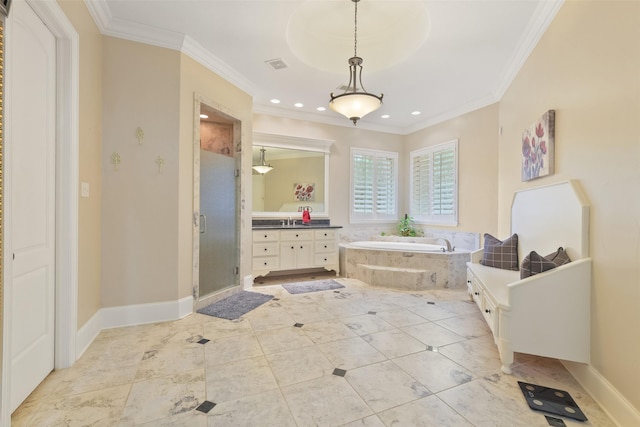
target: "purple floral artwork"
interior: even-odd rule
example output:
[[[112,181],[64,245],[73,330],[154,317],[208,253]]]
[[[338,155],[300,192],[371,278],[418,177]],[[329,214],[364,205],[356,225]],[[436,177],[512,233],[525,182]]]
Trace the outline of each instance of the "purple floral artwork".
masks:
[[[294,183],[294,201],[314,201],[315,197],[315,183]]]
[[[555,110],[549,110],[527,129],[523,131],[522,140],[522,166],[521,175],[522,181],[528,181],[537,178],[553,174],[554,172],[554,134],[555,114]]]

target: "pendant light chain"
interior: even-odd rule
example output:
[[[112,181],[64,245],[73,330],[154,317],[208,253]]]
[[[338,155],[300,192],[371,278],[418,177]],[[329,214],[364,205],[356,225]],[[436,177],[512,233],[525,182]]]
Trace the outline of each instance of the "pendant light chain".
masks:
[[[354,24],[354,57],[357,57],[357,7],[359,0],[354,0],[355,5]]]

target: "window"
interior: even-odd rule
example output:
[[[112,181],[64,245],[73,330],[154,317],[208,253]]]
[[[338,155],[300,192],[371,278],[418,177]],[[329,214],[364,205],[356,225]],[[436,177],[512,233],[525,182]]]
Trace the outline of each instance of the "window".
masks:
[[[458,140],[449,142],[410,152],[410,213],[416,222],[452,225],[457,225],[457,152]]]
[[[397,219],[397,198],[398,154],[393,152],[388,152],[351,148],[351,203],[350,218],[351,222],[386,221]]]

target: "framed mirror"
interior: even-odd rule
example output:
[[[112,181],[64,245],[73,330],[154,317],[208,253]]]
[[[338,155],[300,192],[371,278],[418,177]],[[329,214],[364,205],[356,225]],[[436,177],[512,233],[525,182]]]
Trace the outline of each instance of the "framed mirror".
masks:
[[[253,190],[252,197],[254,218],[277,218],[301,216],[303,209],[309,209],[313,217],[328,217],[329,171],[330,148],[334,141],[303,138],[261,133],[255,132],[253,136]]]

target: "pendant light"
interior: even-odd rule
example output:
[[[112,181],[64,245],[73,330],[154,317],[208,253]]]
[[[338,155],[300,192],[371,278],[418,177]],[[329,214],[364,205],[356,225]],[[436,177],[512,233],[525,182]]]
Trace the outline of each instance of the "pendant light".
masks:
[[[266,164],[265,157],[265,151],[266,151],[263,146],[260,150],[259,164],[251,166],[257,172],[261,174],[265,174],[274,169],[271,165]]]
[[[343,115],[353,121],[355,127],[358,120],[370,113],[378,109],[382,104],[383,93],[379,96],[366,92],[361,80],[363,58],[357,56],[357,7],[359,0],[352,0],[355,5],[354,34],[354,56],[348,60],[350,76],[349,83],[344,93],[336,96],[330,94],[331,99],[329,105],[330,109]],[[357,83],[359,83],[361,91],[358,91]]]

